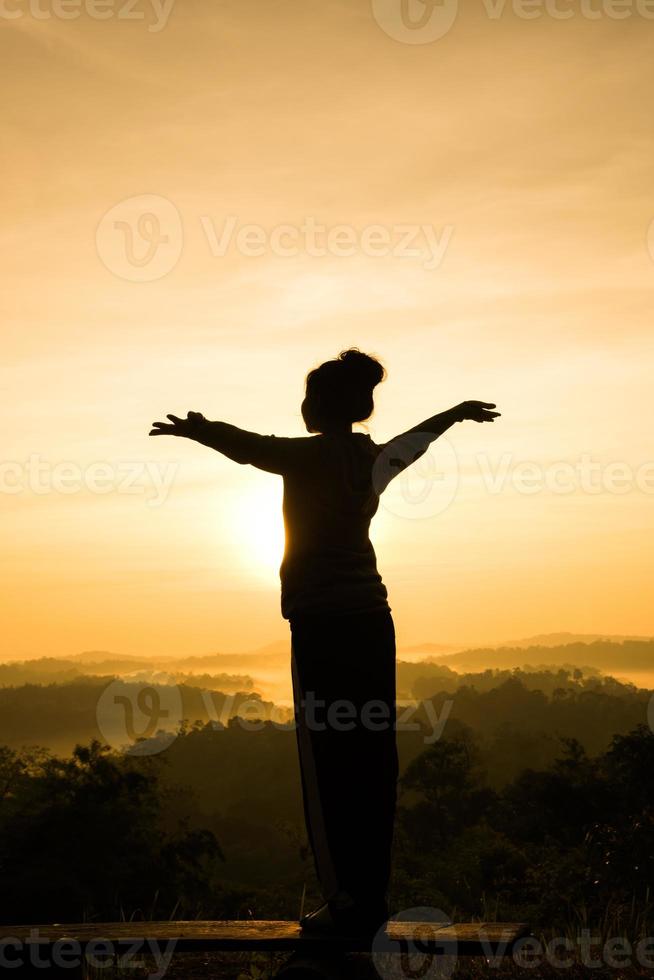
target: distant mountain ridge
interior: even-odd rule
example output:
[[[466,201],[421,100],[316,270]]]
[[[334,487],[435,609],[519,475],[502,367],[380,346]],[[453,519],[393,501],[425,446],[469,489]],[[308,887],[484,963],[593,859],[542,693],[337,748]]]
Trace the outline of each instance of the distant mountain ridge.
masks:
[[[626,671],[641,672],[654,672],[654,638],[600,639],[579,641],[574,639],[574,634],[570,634],[568,642],[551,645],[547,642],[484,647],[466,649],[453,654],[428,658],[431,663],[445,665],[454,669],[479,670],[518,667],[573,664],[579,667],[593,667],[606,672],[618,673]]]
[[[410,661],[445,665],[455,669],[476,670],[531,665],[575,664],[613,671],[625,670],[654,671],[654,638],[639,636],[558,632],[476,647],[444,643],[423,643],[398,647],[398,658]],[[45,672],[64,672],[67,666],[83,673],[86,666],[92,674],[123,674],[154,669],[192,674],[234,673],[265,677],[288,667],[291,644],[286,640],[279,640],[250,651],[242,652],[219,652],[197,655],[140,656],[95,650],[59,657],[5,658],[1,663],[19,665],[39,660]]]
[[[588,644],[602,641],[618,643],[627,641],[650,642],[654,640],[654,636],[625,635],[615,634],[579,634],[568,632],[559,632],[537,635],[518,640],[505,641],[497,644],[488,644],[492,647],[556,646],[577,643],[584,643]]]

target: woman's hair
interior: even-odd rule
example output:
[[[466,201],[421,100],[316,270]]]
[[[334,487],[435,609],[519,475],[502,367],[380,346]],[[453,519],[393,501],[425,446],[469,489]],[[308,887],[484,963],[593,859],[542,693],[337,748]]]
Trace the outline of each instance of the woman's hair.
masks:
[[[327,361],[308,373],[306,380],[306,393],[300,409],[308,431],[321,433],[335,426],[348,425],[368,419],[374,410],[373,388],[384,379],[386,372],[381,363],[374,357],[353,348],[341,352],[336,359]]]

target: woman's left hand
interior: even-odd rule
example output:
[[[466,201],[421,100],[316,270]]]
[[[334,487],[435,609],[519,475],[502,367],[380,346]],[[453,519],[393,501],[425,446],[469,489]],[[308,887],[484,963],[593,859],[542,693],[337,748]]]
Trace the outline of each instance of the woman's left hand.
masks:
[[[188,412],[185,420],[172,414],[166,415],[171,423],[157,422],[153,423],[153,427],[148,435],[154,436],[164,434],[189,438],[193,438],[199,427],[206,419],[201,413],[195,412]]]

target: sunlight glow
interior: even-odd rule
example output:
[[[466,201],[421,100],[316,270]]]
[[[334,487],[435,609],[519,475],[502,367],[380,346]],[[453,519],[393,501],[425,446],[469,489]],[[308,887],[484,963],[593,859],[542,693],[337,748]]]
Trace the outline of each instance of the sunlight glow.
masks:
[[[269,578],[271,572],[277,573],[282,559],[284,547],[284,528],[282,514],[282,488],[281,481],[274,483],[267,481],[249,489],[238,495],[230,515],[230,532],[238,549],[244,565],[251,571]]]

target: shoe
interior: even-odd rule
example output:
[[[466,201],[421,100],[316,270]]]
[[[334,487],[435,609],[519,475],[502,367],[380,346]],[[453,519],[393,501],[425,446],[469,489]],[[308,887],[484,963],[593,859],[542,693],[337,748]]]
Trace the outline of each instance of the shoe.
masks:
[[[336,926],[327,902],[300,918],[299,923],[301,927],[304,931],[320,932],[326,931],[336,932]]]
[[[337,935],[351,937],[366,937],[374,935],[387,920],[388,916],[388,911],[385,903],[375,909],[369,907],[359,908],[355,906],[345,909],[331,909],[328,903],[324,903],[316,909],[301,918],[299,922],[303,932],[326,935]]]

